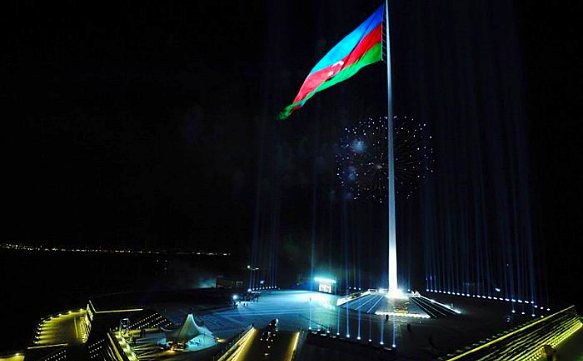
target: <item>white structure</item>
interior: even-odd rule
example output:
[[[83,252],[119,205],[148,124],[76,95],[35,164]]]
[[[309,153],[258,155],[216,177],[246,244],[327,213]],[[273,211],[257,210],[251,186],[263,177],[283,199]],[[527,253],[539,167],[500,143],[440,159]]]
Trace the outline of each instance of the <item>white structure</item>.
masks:
[[[172,330],[166,329],[162,329],[166,336],[166,343],[171,343],[173,348],[183,349],[185,350],[194,351],[213,346],[216,342],[212,333],[208,328],[202,325],[198,325],[194,319],[193,314],[188,313],[180,327]]]

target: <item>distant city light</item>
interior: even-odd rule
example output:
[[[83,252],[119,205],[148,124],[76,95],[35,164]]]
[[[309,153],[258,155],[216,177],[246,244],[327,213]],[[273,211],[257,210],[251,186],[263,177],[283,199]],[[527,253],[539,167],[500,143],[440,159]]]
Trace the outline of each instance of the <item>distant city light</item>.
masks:
[[[174,251],[161,249],[155,250],[129,249],[99,248],[60,248],[44,246],[35,246],[19,244],[10,244],[2,243],[0,247],[2,249],[25,251],[50,252],[98,253],[116,253],[139,254],[162,255],[190,255],[217,256],[230,256],[232,253],[224,252],[196,251]]]

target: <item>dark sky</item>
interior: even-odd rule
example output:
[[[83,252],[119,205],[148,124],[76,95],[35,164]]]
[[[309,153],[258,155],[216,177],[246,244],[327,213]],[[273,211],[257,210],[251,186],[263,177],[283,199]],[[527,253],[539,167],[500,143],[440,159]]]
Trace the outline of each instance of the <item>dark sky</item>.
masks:
[[[258,2],[234,2],[227,7],[222,3],[204,2],[182,3],[176,2],[109,7],[80,5],[73,2],[47,5],[32,2],[13,4],[5,14],[7,49],[2,55],[5,91],[3,95],[6,125],[3,158],[7,171],[5,203],[10,212],[3,238],[19,240],[167,246],[216,246],[215,240],[226,240],[230,248],[234,234],[237,242],[246,242],[251,235],[263,126],[274,121],[277,113],[291,98],[315,56],[316,48],[327,46],[320,33],[328,23],[316,24],[317,16],[324,13],[330,4]],[[372,3],[364,7],[348,4],[358,12],[348,28],[333,19],[327,21],[345,32],[378,4]],[[305,182],[309,170],[288,182],[291,186]],[[301,128],[288,143],[296,149]],[[327,36],[339,36],[332,26]]]
[[[530,173],[533,180],[533,215],[534,231],[545,250],[549,289],[552,296],[568,298],[578,303],[579,312],[583,306],[583,289],[580,285],[581,266],[580,262],[583,216],[581,205],[583,201],[583,192],[581,186],[583,179],[583,165],[581,161],[583,152],[583,143],[580,136],[583,129],[581,106],[583,99],[583,64],[580,20],[582,13],[581,6],[568,6],[561,4],[536,5],[529,3],[522,5],[522,35],[525,44],[524,55],[527,72],[527,94],[531,149],[530,156],[531,162]]]
[[[88,7],[69,2],[58,6],[32,3],[14,5],[9,21],[11,27],[3,65],[9,84],[5,98],[10,108],[4,119],[14,119],[6,124],[4,161],[11,174],[6,188],[12,226],[3,237],[17,239],[47,239],[65,242],[95,242],[140,244],[145,241],[154,245],[213,234],[218,226],[218,233],[237,233],[249,220],[245,210],[252,206],[244,192],[251,192],[258,142],[253,123],[253,108],[257,107],[257,84],[265,17],[262,7],[242,3],[227,12],[221,6],[196,2],[186,6],[175,4],[103,6]]]
[[[334,190],[333,149],[342,128],[351,119],[384,113],[382,65],[373,65],[348,82],[315,97],[296,117],[285,123],[276,122],[276,113],[291,101],[302,80],[324,51],[352,29],[380,4],[374,1],[348,1],[295,1],[169,2],[90,6],[71,1],[54,5],[20,0],[4,7],[0,97],[2,104],[2,241],[17,240],[40,242],[203,248],[223,247],[248,251],[258,227],[256,220],[282,214],[281,234],[308,234],[313,199],[325,199]],[[547,255],[550,282],[575,279],[561,276],[577,268],[582,219],[580,114],[581,84],[580,32],[567,15],[582,14],[563,5],[499,1],[456,2],[395,1],[393,14],[396,111],[426,118],[442,146],[442,163],[463,174],[475,157],[458,163],[443,161],[450,150],[447,135],[465,137],[458,109],[469,110],[476,121],[490,118],[487,89],[494,89],[506,103],[513,98],[521,112],[511,134],[524,136],[519,162],[526,162],[521,174],[526,174],[534,240]],[[478,103],[458,106],[463,99],[476,99]],[[475,98],[464,97],[464,92],[476,91]],[[443,117],[455,131],[438,122]],[[319,217],[332,217],[327,209]]]

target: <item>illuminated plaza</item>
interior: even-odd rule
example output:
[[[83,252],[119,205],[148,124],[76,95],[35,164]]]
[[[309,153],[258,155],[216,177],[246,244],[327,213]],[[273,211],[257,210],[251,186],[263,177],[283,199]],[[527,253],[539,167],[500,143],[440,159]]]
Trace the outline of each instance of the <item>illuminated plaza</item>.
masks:
[[[256,360],[260,354],[271,360],[334,360],[348,353],[353,360],[365,360],[375,357],[384,360],[474,360],[477,354],[486,359],[538,359],[542,357],[542,349],[533,345],[547,344],[556,346],[575,332],[578,336],[566,344],[581,340],[581,323],[572,306],[559,309],[536,305],[536,313],[530,314],[530,304],[516,302],[515,313],[509,312],[508,302],[474,295],[450,295],[439,293],[411,294],[395,307],[395,298],[389,296],[385,290],[365,290],[350,298],[314,291],[272,289],[249,293],[242,290],[208,289],[197,291],[174,292],[160,296],[154,303],[129,305],[123,308],[110,308],[120,304],[119,296],[100,297],[89,302],[85,308],[52,315],[42,320],[35,329],[33,340],[23,353],[27,359],[128,360]],[[169,329],[183,330],[189,317],[193,332],[182,341],[170,342]],[[277,323],[274,339],[265,343],[265,329],[276,319]],[[201,304],[193,301],[211,295],[217,304]],[[203,328],[207,334],[197,332],[193,327]],[[20,360],[19,355],[1,360]],[[143,295],[122,295],[126,299]]]

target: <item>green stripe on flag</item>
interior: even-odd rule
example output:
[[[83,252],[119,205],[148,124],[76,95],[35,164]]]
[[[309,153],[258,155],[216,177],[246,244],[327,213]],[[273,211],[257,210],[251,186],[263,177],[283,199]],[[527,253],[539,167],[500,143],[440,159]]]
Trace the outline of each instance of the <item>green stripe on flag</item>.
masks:
[[[279,114],[279,119],[287,119],[296,107],[301,106],[314,95],[319,92],[348,79],[353,76],[364,67],[377,62],[381,60],[381,45],[379,42],[368,51],[356,62],[342,70],[333,77],[325,81],[317,88],[311,92],[300,102],[289,105]]]

